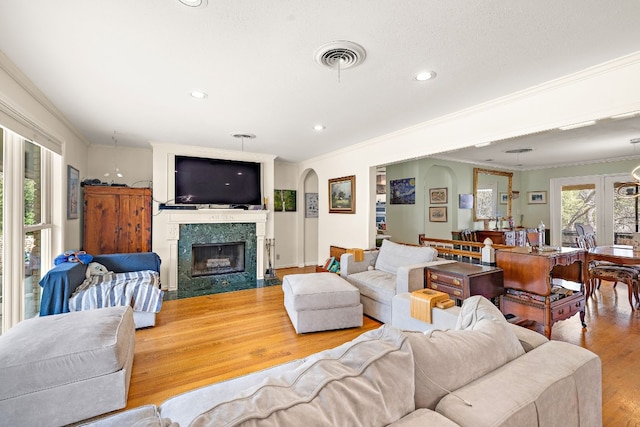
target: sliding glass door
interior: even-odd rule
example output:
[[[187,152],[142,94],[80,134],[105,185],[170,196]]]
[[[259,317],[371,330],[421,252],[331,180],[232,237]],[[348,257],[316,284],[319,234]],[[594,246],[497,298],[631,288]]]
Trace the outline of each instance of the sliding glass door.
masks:
[[[551,235],[552,245],[575,246],[575,223],[582,223],[591,225],[596,233],[598,244],[626,243],[629,233],[637,231],[638,223],[638,199],[632,196],[636,190],[634,185],[629,186],[630,176],[626,174],[609,176],[601,175],[552,179],[550,183]]]

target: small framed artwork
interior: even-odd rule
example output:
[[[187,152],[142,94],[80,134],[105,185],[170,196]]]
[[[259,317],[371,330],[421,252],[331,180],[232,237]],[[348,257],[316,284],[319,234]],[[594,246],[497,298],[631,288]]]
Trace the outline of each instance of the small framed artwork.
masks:
[[[318,218],[318,193],[305,193],[305,218]]]
[[[79,216],[79,197],[80,199],[79,191],[80,187],[79,178],[79,171],[70,165],[68,165],[67,172],[67,219],[77,219]]]
[[[329,213],[338,213],[355,214],[355,176],[348,176],[339,178],[329,179],[328,183],[329,187]]]
[[[447,222],[447,207],[429,207],[429,221],[432,222]]]
[[[279,212],[279,211],[286,212],[296,212],[296,190],[280,190],[276,189],[274,192],[274,211]]]
[[[404,178],[406,179],[392,180],[390,182],[390,204],[415,204],[415,178]]]
[[[429,195],[430,203],[433,204],[445,204],[449,201],[448,200],[447,188],[433,188],[429,189]]]
[[[500,192],[499,194],[499,198],[500,204],[507,204],[508,202],[508,193],[504,192]]]
[[[471,194],[459,194],[459,209],[472,209],[473,207],[473,195]]]
[[[527,193],[528,199],[528,204],[546,204],[547,202],[547,192],[545,191],[533,191]]]

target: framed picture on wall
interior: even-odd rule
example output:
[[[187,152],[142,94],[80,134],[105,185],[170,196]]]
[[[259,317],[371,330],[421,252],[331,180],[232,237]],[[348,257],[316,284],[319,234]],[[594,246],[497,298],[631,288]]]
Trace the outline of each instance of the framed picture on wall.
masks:
[[[328,183],[329,187],[329,213],[338,213],[355,214],[355,176],[348,176],[339,178],[329,179]]]
[[[508,193],[504,192],[500,192],[499,194],[499,198],[500,204],[507,204],[508,202]]]
[[[472,209],[473,207],[473,195],[471,194],[459,194],[459,209]]]
[[[318,193],[305,193],[305,218],[318,218]]]
[[[390,182],[390,204],[415,204],[415,178],[404,178],[406,179],[392,180]]]
[[[430,203],[433,204],[446,204],[448,201],[448,197],[447,188],[430,188],[429,191]]]
[[[67,219],[77,219],[79,216],[79,197],[80,199],[79,191],[80,187],[79,178],[79,171],[70,165],[68,165],[67,172]]]
[[[447,222],[447,207],[429,207],[429,221],[432,222]]]
[[[527,193],[528,199],[528,204],[546,204],[547,202],[546,191],[533,191]]]
[[[277,212],[281,211],[284,212],[296,212],[296,190],[279,190],[275,189],[274,192],[274,211]]]

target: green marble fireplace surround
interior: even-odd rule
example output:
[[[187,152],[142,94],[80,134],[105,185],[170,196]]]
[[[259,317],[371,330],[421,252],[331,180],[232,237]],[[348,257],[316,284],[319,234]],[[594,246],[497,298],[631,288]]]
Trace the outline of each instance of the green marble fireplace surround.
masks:
[[[181,224],[179,229],[180,237],[178,241],[178,261],[177,265],[178,279],[178,289],[179,293],[198,295],[198,294],[217,293],[253,288],[259,285],[256,275],[257,257],[256,244],[256,223],[217,223],[215,224]],[[234,243],[236,242],[244,242],[244,271],[197,276],[192,275],[193,252],[192,245],[207,244]]]
[[[265,286],[266,261],[265,256],[265,243],[268,212],[264,210],[251,210],[200,208],[196,210],[170,211],[166,213],[166,247],[157,246],[165,255],[162,262],[166,277],[167,290],[172,294],[177,292],[179,298],[225,292]],[[235,264],[227,265],[235,256],[239,256],[237,252],[206,252],[200,262],[196,266],[196,272],[192,275],[192,246],[205,244],[219,247],[223,244],[244,242],[244,271],[238,271]],[[226,247],[219,251],[228,251]]]

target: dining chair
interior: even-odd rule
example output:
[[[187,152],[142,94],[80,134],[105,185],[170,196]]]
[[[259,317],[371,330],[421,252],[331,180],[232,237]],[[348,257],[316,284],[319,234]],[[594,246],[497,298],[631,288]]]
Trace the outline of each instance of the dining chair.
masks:
[[[633,311],[635,308],[633,300],[635,296],[636,302],[640,303],[639,278],[639,271],[632,266],[627,266],[606,262],[592,262],[588,267],[588,277],[586,281],[586,297],[592,296],[594,289],[600,289],[602,280],[613,282],[614,290],[618,282],[627,284],[629,302]],[[591,239],[590,236],[582,235],[576,236],[576,242],[579,248],[587,250],[594,247],[595,238]]]
[[[538,231],[527,231],[527,240],[530,246],[533,247],[538,247],[540,242],[539,233]]]

